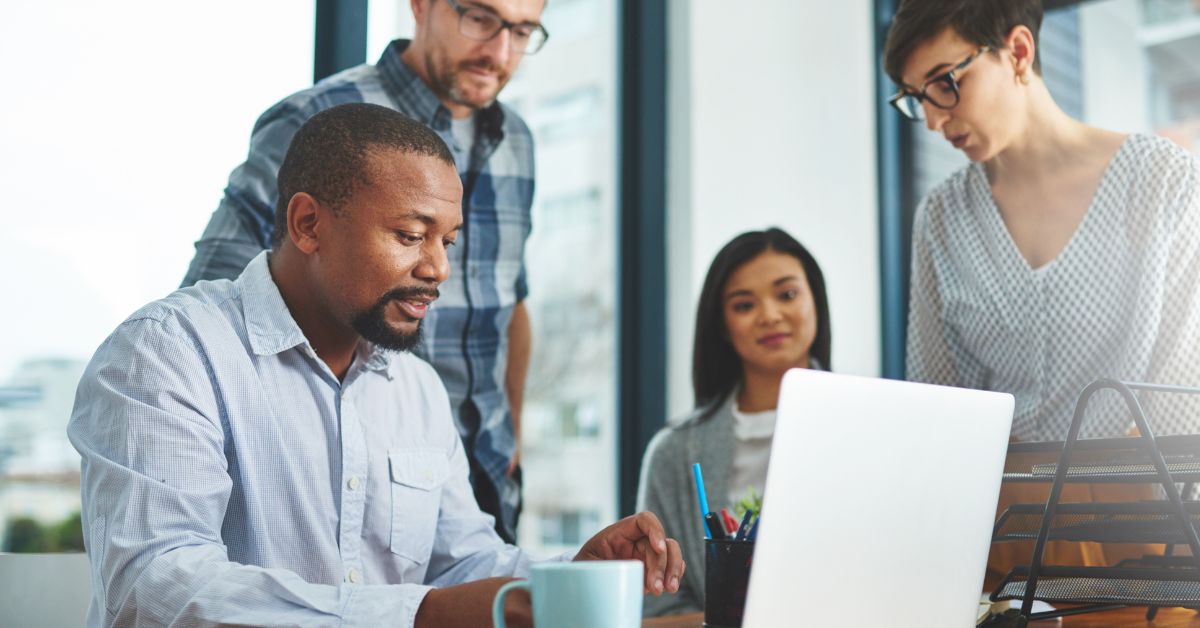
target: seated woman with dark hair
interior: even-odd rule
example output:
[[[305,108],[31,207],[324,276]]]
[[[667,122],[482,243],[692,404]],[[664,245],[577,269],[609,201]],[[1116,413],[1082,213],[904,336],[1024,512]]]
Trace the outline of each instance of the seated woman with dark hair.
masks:
[[[719,252],[708,271],[698,305],[693,358],[694,411],[682,420],[661,430],[650,443],[644,458],[639,493],[639,509],[655,512],[666,528],[676,532],[688,566],[676,596],[646,597],[646,616],[701,611],[704,603],[704,529],[690,467],[698,461],[705,471],[707,500],[712,508],[735,504],[753,491],[761,495],[765,479],[781,379],[789,368],[830,369],[830,326],[823,274],[814,258],[799,242],[783,231],[775,228],[738,235]]]

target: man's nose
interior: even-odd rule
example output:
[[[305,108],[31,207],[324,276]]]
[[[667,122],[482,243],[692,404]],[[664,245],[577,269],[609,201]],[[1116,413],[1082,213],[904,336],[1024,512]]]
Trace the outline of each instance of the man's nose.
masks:
[[[511,47],[512,41],[512,34],[508,28],[501,28],[497,34],[490,39],[483,43],[483,48],[488,57],[494,65],[502,68],[506,66],[512,53]]]
[[[440,284],[447,280],[450,274],[450,267],[446,245],[439,240],[430,244],[426,247],[420,260],[414,270],[414,275],[419,279]]]

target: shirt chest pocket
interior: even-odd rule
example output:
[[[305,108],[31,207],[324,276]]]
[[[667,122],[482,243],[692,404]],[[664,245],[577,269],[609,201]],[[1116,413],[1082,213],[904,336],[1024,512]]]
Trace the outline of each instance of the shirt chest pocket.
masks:
[[[391,500],[391,518],[390,549],[392,553],[419,564],[427,562],[431,554],[438,521],[442,488],[448,473],[448,465],[444,452],[433,450],[402,450],[389,452]]]

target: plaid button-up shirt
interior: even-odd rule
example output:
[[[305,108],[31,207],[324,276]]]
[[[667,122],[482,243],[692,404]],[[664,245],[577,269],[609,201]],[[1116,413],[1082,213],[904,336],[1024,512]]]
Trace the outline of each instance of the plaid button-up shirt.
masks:
[[[417,353],[433,365],[447,388],[454,416],[474,471],[471,482],[488,482],[499,500],[498,531],[512,541],[520,502],[520,486],[505,474],[516,447],[505,385],[509,326],[514,305],[527,297],[523,247],[530,232],[534,174],[533,141],[528,127],[511,109],[496,103],[475,113],[476,136],[470,155],[458,165],[464,188],[464,224],[457,245],[449,250],[451,273],[424,322],[422,343]],[[308,118],[325,109],[345,103],[364,102],[391,107],[429,126],[452,146],[450,114],[425,83],[402,62],[401,55],[409,41],[399,39],[390,44],[376,65],[367,64],[346,70],[286,98],[267,110],[254,125],[248,159],[232,172],[222,200],[196,247],[197,251],[183,284],[187,286],[204,279],[235,278],[255,255],[270,246],[278,195],[276,176],[294,134]]]

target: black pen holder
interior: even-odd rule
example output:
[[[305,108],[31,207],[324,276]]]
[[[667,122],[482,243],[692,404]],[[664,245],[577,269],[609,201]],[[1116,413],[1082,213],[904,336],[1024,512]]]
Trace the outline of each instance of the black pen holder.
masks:
[[[709,628],[733,628],[741,626],[746,602],[755,542],[726,540],[705,539],[705,586],[704,627]]]

